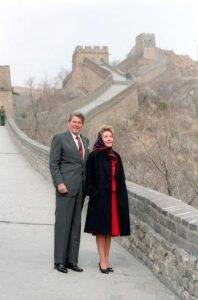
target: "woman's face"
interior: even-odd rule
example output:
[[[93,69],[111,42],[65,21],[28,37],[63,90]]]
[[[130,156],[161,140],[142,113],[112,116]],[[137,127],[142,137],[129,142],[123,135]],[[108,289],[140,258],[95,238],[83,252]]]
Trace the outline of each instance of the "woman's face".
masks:
[[[112,147],[113,143],[113,139],[114,141],[112,133],[109,131],[104,131],[102,134],[102,138],[106,147]]]

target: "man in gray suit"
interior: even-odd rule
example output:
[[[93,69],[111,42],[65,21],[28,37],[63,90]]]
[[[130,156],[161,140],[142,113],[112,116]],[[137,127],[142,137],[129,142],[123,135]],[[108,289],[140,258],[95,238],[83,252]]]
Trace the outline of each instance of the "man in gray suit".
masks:
[[[50,152],[50,169],[52,177],[56,190],[56,199],[54,249],[54,268],[59,271],[64,273],[68,273],[68,268],[78,272],[84,271],[78,266],[78,257],[80,240],[81,226],[81,212],[83,205],[85,193],[85,174],[86,164],[89,153],[89,140],[84,136],[80,134],[84,121],[84,116],[80,113],[71,113],[68,123],[68,130],[62,133],[55,135],[52,141]]]

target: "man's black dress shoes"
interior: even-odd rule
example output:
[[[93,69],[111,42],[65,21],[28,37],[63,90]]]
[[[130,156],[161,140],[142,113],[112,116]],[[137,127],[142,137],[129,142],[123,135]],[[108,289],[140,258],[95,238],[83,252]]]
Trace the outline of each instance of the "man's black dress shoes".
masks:
[[[70,263],[66,263],[66,266],[67,268],[77,272],[81,272],[84,270],[77,265],[78,264]]]
[[[65,264],[54,263],[54,269],[55,269],[60,272],[64,273],[68,273],[67,266],[66,268]]]

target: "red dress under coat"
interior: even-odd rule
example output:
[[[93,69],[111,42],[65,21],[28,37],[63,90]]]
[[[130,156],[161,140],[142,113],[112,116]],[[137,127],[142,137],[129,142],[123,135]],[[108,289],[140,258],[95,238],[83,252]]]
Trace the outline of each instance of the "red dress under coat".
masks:
[[[111,162],[111,166],[112,182],[112,189],[111,206],[111,220],[112,218],[111,226],[112,224],[111,234],[112,236],[116,236],[120,235],[119,224],[118,216],[117,203],[117,197],[116,193],[117,189],[116,176],[116,168],[117,160],[113,160],[112,158]]]

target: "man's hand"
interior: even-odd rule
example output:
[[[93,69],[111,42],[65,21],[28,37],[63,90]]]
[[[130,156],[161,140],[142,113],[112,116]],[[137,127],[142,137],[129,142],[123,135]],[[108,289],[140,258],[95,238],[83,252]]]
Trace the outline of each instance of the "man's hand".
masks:
[[[63,194],[64,193],[68,193],[68,191],[64,183],[62,183],[57,186],[59,192]]]

